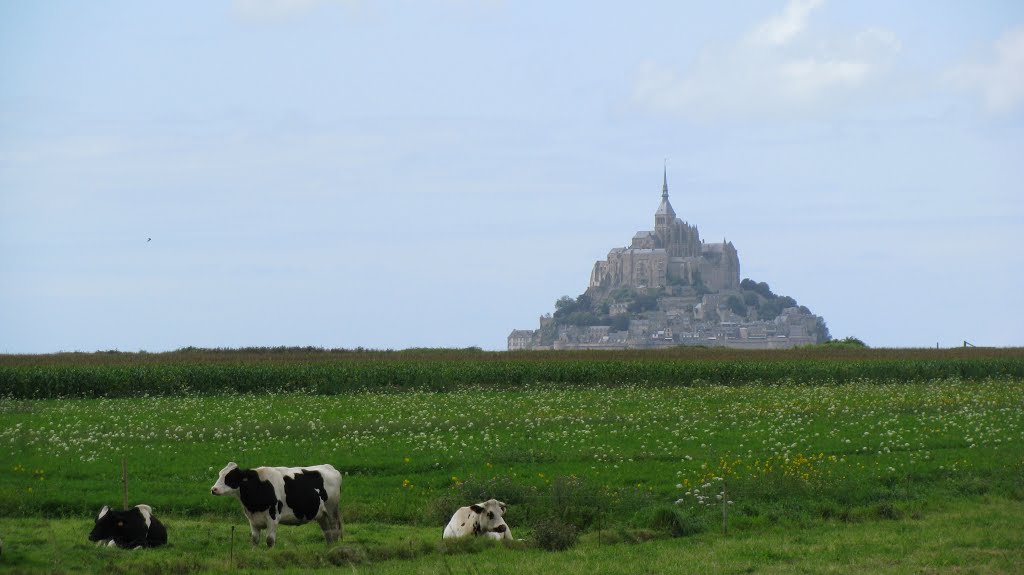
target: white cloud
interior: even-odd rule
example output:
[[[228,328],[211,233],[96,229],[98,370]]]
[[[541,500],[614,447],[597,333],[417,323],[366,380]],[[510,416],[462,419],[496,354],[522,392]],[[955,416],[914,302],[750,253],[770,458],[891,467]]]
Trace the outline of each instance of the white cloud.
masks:
[[[823,0],[790,0],[782,12],[754,26],[753,31],[725,49],[712,49],[702,55],[690,69],[682,72],[658,62],[643,63],[634,82],[634,100],[652,111],[693,118],[708,119],[778,113],[804,113],[812,106],[826,105],[846,94],[860,90],[882,75],[901,46],[894,34],[881,28],[868,28],[847,36],[821,41],[820,34],[815,35],[816,41],[803,40],[803,36],[808,35],[811,12],[823,5]]]
[[[822,60],[808,57],[803,59],[789,61],[782,64],[779,69],[780,74],[784,81],[781,85],[794,100],[803,100],[812,99],[830,89],[840,87],[854,87],[863,83],[870,72],[870,66],[865,61],[832,59]]]
[[[954,83],[966,89],[980,91],[988,110],[994,113],[1009,113],[1024,102],[1024,26],[1006,33],[993,43],[991,60],[985,63],[978,63],[962,66],[952,71],[950,77]]]
[[[790,0],[782,13],[766,20],[756,27],[749,38],[752,42],[771,45],[782,45],[787,43],[802,31],[806,26],[807,19],[811,12],[822,4],[822,0]]]

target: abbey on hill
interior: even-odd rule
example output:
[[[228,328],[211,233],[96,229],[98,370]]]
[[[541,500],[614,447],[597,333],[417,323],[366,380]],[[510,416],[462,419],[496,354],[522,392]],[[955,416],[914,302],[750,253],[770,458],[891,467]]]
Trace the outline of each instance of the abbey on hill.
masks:
[[[768,285],[747,279],[740,281],[740,265],[737,251],[731,242],[704,243],[697,228],[677,218],[669,199],[666,171],[663,175],[662,198],[655,215],[654,230],[636,232],[629,246],[611,249],[606,260],[595,262],[587,291],[576,298],[562,297],[556,303],[556,312],[540,317],[540,328],[536,330],[515,330],[508,336],[508,349],[616,349],[662,347],[681,345],[723,346],[755,349],[786,348],[830,340],[825,321],[791,298],[772,293]]]
[[[662,200],[655,214],[655,231],[642,231],[635,233],[629,248],[614,248],[609,252],[607,260],[596,262],[591,275],[589,292],[606,294],[611,290],[623,286],[642,288],[663,288],[673,285],[693,285],[697,280],[715,291],[739,289],[739,262],[736,249],[728,242],[708,244],[702,242],[697,228],[677,218],[669,200],[666,171],[663,176]]]

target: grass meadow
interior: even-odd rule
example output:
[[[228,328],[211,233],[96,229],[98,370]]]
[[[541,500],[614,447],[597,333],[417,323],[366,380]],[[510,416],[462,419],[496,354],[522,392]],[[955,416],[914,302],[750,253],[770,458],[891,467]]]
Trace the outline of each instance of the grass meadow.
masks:
[[[38,398],[23,392],[24,379],[55,369],[73,370],[138,370],[136,382],[148,382],[145,369],[187,369],[186,361],[76,362],[50,358],[0,358],[0,513],[1,567],[16,572],[137,572],[172,573],[338,569],[369,573],[532,572],[598,573],[673,572],[1020,572],[1024,567],[1024,379],[1013,372],[1021,353],[993,357],[858,358],[798,357],[781,361],[789,371],[841,364],[847,378],[643,381],[486,383],[361,385],[326,393],[306,384],[276,392],[198,386],[155,394],[143,384],[130,393],[66,392],[81,383],[52,382],[60,397]],[[341,501],[347,536],[338,546],[326,546],[316,526],[281,527],[276,548],[251,549],[238,500],[210,496],[209,489],[228,460],[246,466],[330,463],[345,474]],[[104,505],[121,504],[121,459],[128,461],[130,503],[150,503],[171,534],[168,548],[130,552],[92,547],[86,539],[94,514]],[[441,530],[455,508],[493,496],[509,504],[506,519],[519,542],[508,546],[479,541],[440,544]],[[888,378],[873,374],[878,362],[898,362],[921,377]],[[197,362],[196,373],[211,365],[266,367],[266,362],[236,357],[227,362]],[[700,360],[702,370],[742,371],[731,358]],[[691,359],[623,357],[614,361],[689,364]],[[400,358],[371,364],[396,366],[394,374],[408,368]],[[478,365],[498,361],[467,352]],[[684,365],[664,368],[668,374],[695,368]],[[275,361],[273,368],[287,371],[290,361]],[[872,377],[852,376],[865,364]],[[449,367],[459,358],[433,358]],[[431,363],[415,359],[418,370]]]

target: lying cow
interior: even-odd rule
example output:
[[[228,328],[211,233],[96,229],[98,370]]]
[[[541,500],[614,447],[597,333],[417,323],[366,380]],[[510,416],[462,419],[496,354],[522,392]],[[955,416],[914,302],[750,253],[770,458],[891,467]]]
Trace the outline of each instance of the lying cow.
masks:
[[[506,503],[491,499],[485,502],[458,509],[444,530],[442,538],[456,538],[466,536],[482,536],[498,540],[503,539],[512,540],[511,532],[503,517],[506,507]]]
[[[277,524],[297,525],[316,520],[319,524],[328,543],[338,540],[342,534],[342,522],[339,509],[342,475],[331,465],[289,468],[285,467],[258,467],[254,469],[241,469],[233,461],[220,471],[218,479],[211,489],[213,495],[231,495],[239,498],[250,524],[252,544],[258,546],[263,528],[267,530],[267,546],[272,547],[276,540]]]
[[[131,509],[123,511],[112,510],[107,506],[103,507],[95,521],[95,525],[89,536],[90,541],[98,542],[103,545],[116,546],[122,548],[155,547],[167,544],[167,532],[165,527],[152,513],[152,508],[148,505],[140,504]]]

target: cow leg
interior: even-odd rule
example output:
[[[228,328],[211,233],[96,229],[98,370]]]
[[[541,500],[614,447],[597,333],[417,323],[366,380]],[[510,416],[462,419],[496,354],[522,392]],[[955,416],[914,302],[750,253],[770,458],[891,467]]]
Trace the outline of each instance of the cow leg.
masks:
[[[260,542],[261,534],[261,530],[251,523],[250,524],[251,538],[251,542],[253,546],[258,546]]]
[[[333,510],[326,510],[318,520],[325,537],[327,543],[331,543],[340,539],[340,517],[336,508]]]
[[[321,528],[327,543],[332,543],[337,537],[334,527],[333,520],[328,512],[323,515],[317,521]]]
[[[322,515],[318,520],[327,541],[329,543],[336,541],[343,538],[342,522],[338,505],[333,505],[328,504]]]
[[[268,522],[267,529],[267,536],[266,541],[268,548],[273,547],[276,541],[277,520],[272,520]]]

